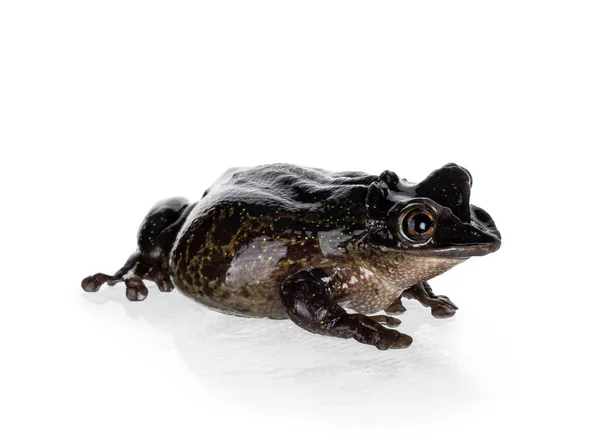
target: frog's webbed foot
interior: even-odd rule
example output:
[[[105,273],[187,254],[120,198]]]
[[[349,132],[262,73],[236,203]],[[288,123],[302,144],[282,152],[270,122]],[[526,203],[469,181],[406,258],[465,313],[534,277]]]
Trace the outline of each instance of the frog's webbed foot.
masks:
[[[458,308],[448,297],[434,294],[430,286],[427,282],[423,282],[406,289],[401,295],[401,297],[409,298],[413,298],[420,302],[422,305],[431,309],[431,314],[437,318],[448,318],[453,316],[457,312]]]
[[[168,267],[168,257],[179,229],[192,207],[186,199],[178,197],[160,201],[153,206],[143,220],[138,232],[138,248],[128,259],[121,269],[112,275],[98,273],[85,278],[81,283],[82,288],[88,292],[96,292],[105,283],[111,286],[122,281],[125,285],[127,298],[132,301],[140,301],[145,299],[149,291],[142,280],[154,281],[161,292],[168,292],[174,289]]]
[[[172,291],[174,287],[169,276],[168,270],[164,269],[160,264],[144,258],[138,251],[130,256],[125,265],[114,274],[110,275],[102,273],[97,273],[82,280],[81,285],[86,292],[97,292],[104,283],[112,286],[120,282],[124,283],[126,287],[126,297],[131,301],[142,301],[148,296],[148,290],[142,279],[153,281],[157,284],[160,291],[167,292]]]
[[[283,283],[281,289],[281,298],[286,312],[291,320],[299,326],[313,333],[347,339],[352,338],[361,343],[372,345],[381,350],[407,348],[412,342],[412,338],[395,330],[384,327],[381,323],[394,326],[399,325],[399,320],[385,315],[377,315],[370,317],[363,314],[350,314],[334,301],[327,273],[323,269],[311,268],[297,273],[287,278]]]

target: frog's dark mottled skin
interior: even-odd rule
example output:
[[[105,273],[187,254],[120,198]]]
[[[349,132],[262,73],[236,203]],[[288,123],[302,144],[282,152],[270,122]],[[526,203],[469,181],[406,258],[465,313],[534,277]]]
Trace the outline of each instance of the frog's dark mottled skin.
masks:
[[[303,328],[320,334],[354,339],[381,349],[408,347],[412,341],[410,337],[382,325],[398,326],[399,320],[387,315],[369,315],[384,310],[389,314],[403,312],[401,297],[417,299],[437,317],[451,317],[457,308],[448,298],[434,295],[427,281],[472,256],[484,255],[500,248],[500,235],[489,214],[469,202],[472,179],[468,171],[452,163],[434,172],[419,184],[411,184],[388,170],[378,176],[357,172],[336,173],[283,164],[228,170],[194,205],[181,198],[165,200],[154,206],[143,221],[138,234],[138,249],[115,275],[96,274],[83,280],[82,287],[87,291],[97,291],[103,283],[114,284],[123,280],[129,300],[143,300],[148,294],[142,279],[154,280],[161,291],[170,291],[175,286],[187,295],[211,308],[228,314],[290,319]]]

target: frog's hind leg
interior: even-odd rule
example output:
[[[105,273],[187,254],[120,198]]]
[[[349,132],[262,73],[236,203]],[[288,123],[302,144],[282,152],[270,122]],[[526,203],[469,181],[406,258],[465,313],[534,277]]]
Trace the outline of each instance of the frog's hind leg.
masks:
[[[397,319],[388,320],[388,316],[374,316],[374,318],[361,314],[349,314],[333,300],[330,280],[325,270],[317,268],[311,268],[299,272],[287,278],[283,283],[281,289],[281,298],[288,317],[299,326],[313,333],[344,338],[352,338],[361,343],[372,345],[381,350],[409,347],[412,342],[412,337],[382,326],[379,322],[397,325]]]
[[[82,288],[88,292],[96,292],[105,283],[111,286],[121,282],[125,282],[127,298],[132,301],[142,301],[148,296],[148,290],[142,279],[154,281],[161,292],[169,292],[174,288],[170,275],[168,264],[170,251],[177,234],[191,208],[187,200],[180,198],[172,198],[158,203],[151,209],[144,219],[138,231],[138,250],[131,255],[123,266],[112,275],[97,273],[85,278],[81,283]]]
[[[448,297],[439,295],[435,295],[431,287],[426,281],[422,283],[419,283],[403,291],[400,297],[385,310],[389,313],[398,312],[404,312],[397,310],[399,306],[404,310],[407,310],[402,306],[401,298],[414,299],[420,302],[422,305],[431,309],[431,314],[437,318],[448,318],[453,316],[459,308]]]

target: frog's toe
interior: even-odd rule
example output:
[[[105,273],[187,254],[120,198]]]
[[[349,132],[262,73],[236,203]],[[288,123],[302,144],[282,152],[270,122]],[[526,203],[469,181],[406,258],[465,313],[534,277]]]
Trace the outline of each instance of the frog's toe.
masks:
[[[441,295],[436,296],[436,298],[445,305],[455,310],[458,310],[458,306],[453,303],[448,297]]]
[[[152,270],[148,271],[144,278],[155,282],[158,288],[162,292],[169,292],[173,290],[174,286],[168,273],[167,273],[160,269],[156,270],[152,269]]]
[[[113,277],[106,274],[100,273],[95,274],[87,277],[83,279],[81,283],[81,287],[87,292],[97,292],[103,284],[109,281]]]
[[[142,301],[146,298],[148,294],[148,290],[143,281],[140,277],[136,275],[132,275],[132,276],[124,278],[124,282],[126,286],[126,297],[131,301]]]
[[[159,280],[155,281],[159,290],[162,292],[171,292],[174,288],[174,286],[170,279],[165,279],[163,280]]]
[[[386,308],[384,312],[392,314],[397,314],[402,313],[406,311],[406,309],[403,305],[400,298],[396,299],[391,305]]]
[[[374,344],[379,350],[398,349],[403,349],[409,347],[412,343],[413,339],[409,336],[400,332],[392,330],[388,330],[380,334],[379,340]]]
[[[399,335],[395,341],[390,348],[391,349],[403,349],[408,347],[412,344],[413,340],[414,339],[410,336],[405,334],[399,333]]]
[[[372,316],[368,316],[372,319],[376,321],[381,324],[394,327],[394,326],[398,326],[401,324],[401,320],[394,317],[389,316],[385,315],[374,315]]]
[[[458,308],[449,298],[445,296],[439,295],[431,299],[430,302],[431,313],[433,317],[442,319],[447,318],[454,316]]]
[[[445,318],[449,318],[455,315],[456,311],[458,308],[454,306],[450,306],[445,304],[440,304],[435,306],[431,307],[431,313],[433,317],[442,319]]]

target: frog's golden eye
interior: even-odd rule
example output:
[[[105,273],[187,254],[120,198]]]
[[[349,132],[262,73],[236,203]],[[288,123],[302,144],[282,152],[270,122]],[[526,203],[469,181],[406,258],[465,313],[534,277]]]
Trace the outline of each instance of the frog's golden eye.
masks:
[[[400,218],[400,232],[405,238],[414,243],[422,243],[427,241],[432,237],[435,226],[435,218],[432,212],[427,207],[419,206],[418,207],[408,208]]]

